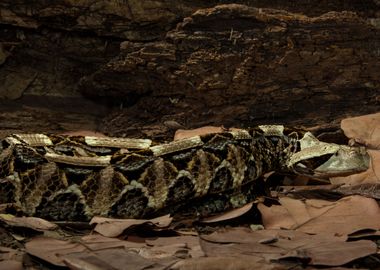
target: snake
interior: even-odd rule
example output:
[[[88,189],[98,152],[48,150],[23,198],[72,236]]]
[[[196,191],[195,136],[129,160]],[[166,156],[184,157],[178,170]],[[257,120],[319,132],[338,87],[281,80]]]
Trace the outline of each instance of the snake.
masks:
[[[265,182],[261,180],[265,174],[272,172],[310,176],[316,178],[326,178],[338,175],[347,175],[367,170],[369,162],[369,156],[364,148],[319,141],[311,132],[276,125],[261,125],[254,128],[227,130],[217,133],[205,134],[168,142],[154,142],[149,139],[60,135],[54,134],[12,134],[0,141],[0,205],[5,206],[6,211],[13,212],[19,215],[34,216],[56,221],[87,221],[96,216],[119,218],[146,218],[166,214],[175,214],[179,212],[190,212],[197,216],[206,216],[241,206],[263,195]]]

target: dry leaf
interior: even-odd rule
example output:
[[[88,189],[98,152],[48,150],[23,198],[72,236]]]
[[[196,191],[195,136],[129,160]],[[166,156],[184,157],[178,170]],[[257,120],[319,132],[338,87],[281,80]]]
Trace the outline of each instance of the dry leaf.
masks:
[[[366,184],[362,184],[351,186],[342,186],[334,189],[334,191],[344,195],[359,195],[375,199],[380,200],[380,183],[364,183]]]
[[[0,214],[0,220],[7,224],[11,226],[20,227],[30,228],[36,230],[36,231],[53,230],[59,227],[55,224],[40,218],[32,217],[16,217],[12,215],[8,214]]]
[[[362,116],[344,119],[341,122],[341,127],[347,137],[353,139],[358,142],[365,145],[370,148],[375,149],[380,149],[380,113],[373,114],[365,115]]]
[[[91,250],[94,251],[111,248],[118,248],[123,247],[127,249],[132,248],[139,248],[146,247],[146,244],[137,242],[122,240],[115,238],[111,238],[107,237],[97,234],[91,234],[93,235],[88,235],[81,238],[81,243]]]
[[[345,238],[341,238],[322,233],[316,235],[312,235],[297,231],[291,230],[264,230],[251,232],[240,228],[235,229],[222,232],[217,232],[206,236],[202,236],[202,246],[207,256],[214,256],[219,257],[232,256],[251,255],[253,260],[257,260],[262,257],[268,261],[284,259],[291,259],[298,258],[313,265],[338,266],[359,258],[376,253],[376,245],[371,241],[366,240],[354,242],[345,242]]]
[[[289,197],[297,199],[318,199],[331,201],[335,201],[341,199],[344,195],[337,190],[341,185],[310,185],[308,186],[282,186],[278,188],[278,191],[272,191],[271,193],[272,197]],[[352,193],[348,195],[353,195],[353,193]]]
[[[353,242],[345,242],[343,238],[334,237],[323,233],[315,235],[311,235],[299,233],[292,235],[288,233],[284,234],[280,230],[279,235],[279,241],[271,245],[287,249],[287,254],[277,258],[278,259],[282,259],[286,258],[290,259],[297,258],[309,260],[308,264],[313,265],[336,266],[344,265],[345,264],[356,259],[376,253],[377,248],[376,244],[371,241],[365,240]]]
[[[162,247],[164,250],[169,246],[173,247],[177,245],[178,247],[182,246],[188,250],[188,252],[192,258],[196,258],[203,257],[204,255],[203,251],[202,251],[200,246],[199,237],[192,236],[188,235],[189,236],[185,236],[165,237],[166,238],[161,237],[154,240],[146,240],[146,242],[149,246],[158,247]]]
[[[350,240],[366,239],[370,238],[371,239],[379,239],[380,237],[380,231],[378,230],[364,230],[356,232],[355,232],[349,235],[348,238]]]
[[[88,249],[79,243],[73,243],[68,241],[64,241],[51,238],[43,237],[36,237],[30,241],[25,244],[26,249],[27,253],[39,258],[52,264],[58,266],[65,266],[62,257],[67,254],[86,251],[84,250]]]
[[[243,215],[252,209],[253,203],[254,202],[251,202],[239,208],[234,209],[229,211],[227,211],[219,215],[217,215],[210,217],[202,219],[200,222],[205,223],[212,223],[219,222],[232,219],[239,217]]]
[[[69,266],[73,269],[125,269],[126,266],[130,269],[143,269],[154,264],[154,263],[135,253],[143,248],[140,246],[131,248],[127,243],[129,241],[117,241],[114,239],[108,239],[104,237],[88,237],[90,236],[82,238],[82,243],[75,243],[44,237],[39,237],[33,238],[30,242],[26,243],[26,251],[30,254],[54,265],[59,266]],[[107,243],[102,247],[100,242]],[[125,249],[136,250],[132,252]]]
[[[280,265],[275,263],[270,263],[266,262],[262,259],[258,258],[254,259],[253,257],[242,255],[238,257],[215,257],[203,258],[191,259],[180,261],[171,267],[171,269],[186,270],[221,270],[219,269],[228,270],[250,270],[254,269],[269,270],[276,270],[289,269],[289,267]]]
[[[154,265],[154,262],[148,260],[142,257],[135,253],[127,251],[123,249],[107,249],[101,250],[94,252],[86,252],[74,253],[68,254],[63,256],[63,260],[67,266],[73,269],[89,269],[94,270],[96,269],[115,270],[134,269],[139,270],[146,269]]]
[[[248,228],[242,227],[237,227],[224,230],[220,230],[208,235],[201,235],[201,239],[210,242],[221,243],[225,244],[234,243],[246,243],[259,242],[270,238],[277,237],[279,231],[275,230],[260,230],[259,232],[253,231]]]
[[[142,219],[116,219],[100,217],[93,217],[89,224],[96,224],[95,231],[107,237],[116,237],[123,233],[123,231],[133,226],[145,224],[151,224],[159,228],[164,228],[169,226],[172,220],[170,215],[163,216],[148,220]]]
[[[330,233],[336,235],[346,235],[364,229],[380,229],[380,209],[376,201],[370,198],[366,198],[361,196],[351,196],[340,199],[338,202],[331,202],[320,200],[308,200],[302,201],[289,198],[280,198],[281,206],[266,207],[263,203],[259,205],[259,209],[262,215],[264,225],[266,229],[277,229],[281,228],[294,229],[309,233]],[[283,215],[279,216],[275,212],[279,212]]]
[[[265,205],[261,203],[257,205],[260,212],[262,216],[264,228],[265,227],[268,229],[276,228],[277,229],[286,228],[291,228],[295,223],[291,216],[285,207],[284,207],[280,205],[273,205],[270,207],[265,206]]]
[[[146,244],[152,246],[162,246],[176,244],[186,244],[186,246],[190,247],[199,246],[199,238],[194,236],[175,236],[173,237],[160,237],[156,239],[149,239],[145,240]]]
[[[222,231],[218,231],[208,235],[202,235],[200,243],[203,250],[207,257],[212,257],[239,256],[242,254],[251,255],[253,260],[262,259],[264,258],[268,260],[275,258],[286,253],[285,249],[269,245],[261,244],[266,242],[270,242],[278,240],[278,232],[273,230],[266,230],[254,231],[254,232],[247,228],[238,228],[240,227]]]
[[[186,245],[185,243],[177,243],[179,244],[174,244],[163,246],[155,246],[147,248],[140,248],[138,251],[139,255],[147,259],[153,260],[169,258],[173,258],[174,259],[177,255],[181,258],[188,258],[190,257],[189,250]]]
[[[24,254],[22,251],[5,247],[1,247],[0,245],[0,261],[21,261],[22,258]]]
[[[370,168],[366,171],[361,173],[352,175],[345,177],[335,177],[331,179],[331,183],[336,184],[345,184],[354,185],[366,183],[380,183],[380,117],[380,113],[375,113],[377,114],[373,114],[350,118],[344,119],[341,123],[341,127],[347,137],[352,139],[361,144],[365,145],[369,148],[368,153],[370,154],[371,158]]]
[[[309,264],[314,265],[334,266],[338,266],[343,265],[356,259],[370,255],[375,254],[377,250],[377,246],[374,242],[367,240],[363,240],[352,242],[344,242],[331,240],[327,240],[324,242],[313,242],[305,243],[305,245],[295,251],[293,251],[278,259],[291,258],[298,257],[301,253],[304,258],[310,258]],[[314,236],[318,238],[318,235]]]
[[[24,268],[22,262],[11,260],[3,260],[5,261],[0,261],[0,269],[13,270],[23,270]]]

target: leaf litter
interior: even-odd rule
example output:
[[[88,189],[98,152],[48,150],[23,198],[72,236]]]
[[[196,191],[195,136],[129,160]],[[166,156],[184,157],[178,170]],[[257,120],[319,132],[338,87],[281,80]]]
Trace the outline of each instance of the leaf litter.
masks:
[[[134,226],[141,225],[145,224],[152,225],[157,228],[165,228],[169,226],[172,220],[172,219],[169,215],[165,215],[160,217],[148,220],[142,219],[116,219],[100,217],[94,217],[90,222],[91,225],[96,224],[94,230],[99,233],[105,236],[110,237],[116,237],[123,233],[126,230]]]
[[[260,204],[258,207],[262,215],[264,227],[267,229],[291,229],[308,233],[329,233],[333,235],[338,235],[343,236],[364,229],[371,229],[380,230],[380,208],[376,200],[360,196],[355,195],[342,198],[336,202],[312,199],[303,201],[285,197],[279,199],[281,205],[274,205],[270,207]]]
[[[198,234],[191,228],[178,228],[169,215],[149,220],[127,219],[113,219],[96,217],[91,220],[92,231],[82,230],[68,231],[62,226],[37,218],[27,218],[0,214],[0,226],[9,231],[16,244],[11,247],[0,232],[0,269],[23,269],[27,258],[32,259],[34,269],[39,269],[37,265],[43,265],[44,269],[84,269],[88,270],[103,269],[289,269],[316,269],[321,266],[325,269],[333,269],[372,268],[380,265],[379,249],[377,245],[380,235],[380,211],[378,201],[380,197],[380,128],[380,114],[365,116],[342,120],[342,129],[352,143],[366,145],[372,158],[371,167],[368,171],[347,177],[336,177],[331,179],[331,184],[319,187],[310,185],[308,179],[294,182],[305,186],[286,187],[282,192],[275,193],[275,197],[268,201],[263,199],[240,208],[199,221],[204,226],[215,225],[213,232],[198,230]],[[236,226],[232,221],[244,215],[250,215],[256,205],[262,216],[263,230],[249,228],[262,228],[260,224],[243,224],[239,227],[230,227],[228,222]],[[179,132],[177,137],[193,136],[203,132],[217,132],[223,128],[207,127],[193,132]],[[32,230],[38,232],[38,237],[34,234],[18,237],[12,232],[15,228]],[[159,232],[166,231],[172,232],[166,235]],[[141,228],[136,235],[136,228]]]

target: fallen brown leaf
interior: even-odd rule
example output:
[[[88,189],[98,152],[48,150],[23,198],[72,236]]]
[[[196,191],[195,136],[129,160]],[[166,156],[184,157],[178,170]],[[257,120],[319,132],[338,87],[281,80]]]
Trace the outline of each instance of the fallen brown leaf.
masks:
[[[334,189],[334,191],[344,195],[359,195],[375,199],[380,200],[380,182],[378,183],[367,183],[351,186],[342,186]]]
[[[260,212],[262,216],[263,221],[263,225],[268,229],[283,229],[281,228],[287,229],[292,228],[293,225],[294,227],[295,222],[292,217],[289,213],[286,208],[280,205],[273,205],[270,207],[265,206],[265,205],[260,203],[259,205],[258,203],[258,209]]]
[[[341,127],[347,137],[371,149],[367,150],[371,158],[370,168],[366,171],[358,174],[354,174],[346,177],[335,177],[331,179],[331,183],[336,184],[343,184],[354,185],[366,183],[380,183],[380,113],[376,113],[357,117],[349,118],[345,119],[341,121]]]
[[[146,244],[150,246],[162,246],[174,244],[178,244],[180,243],[185,244],[189,247],[199,246],[199,237],[191,236],[175,236],[173,237],[161,237],[154,239],[149,239],[145,240]]]
[[[0,261],[0,269],[13,270],[23,270],[24,268],[22,262],[18,261],[8,260],[3,260],[5,261]]]
[[[217,231],[209,235],[202,235],[200,243],[203,250],[207,257],[219,257],[240,256],[241,254],[250,255],[253,260],[259,260],[266,259],[268,261],[286,253],[285,249],[271,245],[266,245],[262,243],[272,243],[278,241],[278,232],[274,230],[266,230],[254,231],[254,232],[247,228],[238,228],[240,227],[222,231]]]
[[[377,247],[375,243],[371,241],[367,240],[363,240],[352,242],[345,242],[330,240],[323,242],[310,242],[306,243],[303,247],[295,251],[291,251],[286,255],[277,259],[291,258],[298,257],[302,253],[302,257],[310,258],[310,265],[338,266],[343,265],[356,259],[370,255],[376,253]],[[318,238],[318,235],[314,236]]]
[[[225,244],[236,243],[258,243],[264,240],[271,239],[278,236],[278,230],[269,230],[253,231],[248,228],[242,227],[233,228],[224,230],[220,230],[208,235],[201,235],[201,239],[210,242],[221,243]],[[292,231],[283,231],[283,233],[290,232]],[[299,232],[291,232],[294,234]]]
[[[204,256],[204,252],[202,251],[200,246],[199,237],[191,236],[177,236],[173,237],[164,237],[166,238],[161,237],[154,240],[146,240],[146,244],[150,246],[156,247],[156,251],[158,246],[165,250],[168,246],[173,247],[177,246],[182,248],[183,249],[187,249],[189,254],[192,258],[197,258],[202,257]]]
[[[31,240],[25,244],[26,251],[30,254],[52,264],[58,266],[65,266],[62,257],[67,254],[86,251],[86,247],[79,243],[73,243],[68,241],[64,241],[51,238],[43,237],[36,237]]]
[[[359,258],[376,253],[376,244],[369,240],[365,240],[354,242],[345,242],[345,238],[335,237],[328,234],[321,233],[316,235],[312,235],[297,231],[291,230],[264,230],[251,232],[245,229],[238,228],[222,232],[216,232],[210,235],[202,236],[202,240],[201,245],[207,256],[223,257],[226,256],[240,256],[243,254],[252,256],[252,260],[256,261],[263,258],[267,261],[298,258],[312,265],[337,266],[342,265]]]
[[[177,243],[179,244],[174,244],[162,246],[156,246],[144,248],[140,248],[138,251],[139,255],[147,259],[153,260],[156,261],[162,259],[166,259],[171,257],[173,258],[178,257],[182,259],[191,257],[188,249],[185,243]]]
[[[206,218],[203,219],[199,222],[206,223],[214,223],[232,219],[239,217],[243,215],[252,209],[253,203],[254,202],[251,202],[239,208],[234,209],[229,211],[227,211],[221,214]]]
[[[81,243],[87,247],[89,249],[93,251],[102,250],[100,249],[116,248],[123,247],[128,249],[131,248],[139,248],[146,247],[146,243],[137,242],[122,240],[115,238],[111,238],[103,236],[99,234],[90,234],[92,235],[87,235],[81,238]]]
[[[16,217],[12,215],[8,214],[0,214],[0,220],[9,225],[10,226],[21,227],[30,228],[35,230],[38,231],[53,230],[59,227],[55,224],[40,218],[32,217]]]
[[[353,139],[358,142],[365,145],[370,148],[375,149],[380,149],[380,113],[365,115],[351,118],[343,119],[341,122],[341,127],[347,137]]]
[[[370,198],[355,195],[343,198],[336,202],[332,202],[321,200],[309,200],[301,201],[285,197],[280,199],[281,206],[275,206],[267,207],[260,203],[258,207],[262,215],[264,225],[266,229],[277,229],[281,228],[292,229],[309,233],[331,233],[329,234],[344,236],[359,230],[368,229],[380,229],[380,208],[376,201]],[[281,215],[276,214],[281,212]]]
[[[101,250],[94,252],[84,252],[67,254],[63,256],[63,262],[72,269],[82,269],[95,270],[99,269],[110,270],[116,270],[133,269],[139,270],[146,269],[154,265],[155,263],[144,258],[133,252],[127,251],[123,249],[107,249]]]
[[[110,256],[104,256],[99,253],[109,250],[110,254],[113,252],[121,254],[119,250],[122,249],[128,251],[127,257],[139,255],[131,259],[131,263],[127,264],[128,269],[138,269],[139,264],[145,265],[143,260],[149,260],[150,264],[158,264],[155,266],[168,266],[183,258],[197,258],[205,256],[200,247],[198,237],[190,236],[162,237],[155,239],[151,239],[145,240],[146,243],[126,241],[113,238],[109,238],[96,234],[94,235],[82,237],[81,243],[89,249],[87,252],[73,253],[64,256],[64,262],[72,268],[76,267],[79,269],[107,269],[103,264],[111,265],[115,268],[114,263],[108,262]]]
[[[72,269],[126,269],[143,269],[154,264],[153,262],[136,253],[144,249],[148,245],[136,243],[127,243],[130,241],[124,241],[116,239],[108,238],[101,236],[87,236],[82,238],[80,242],[73,243],[73,242],[44,237],[38,237],[34,238],[25,245],[27,253],[56,266],[68,266]],[[104,246],[100,245],[105,242]]]
[[[282,194],[287,195],[287,193],[290,193],[300,191],[320,190],[323,189],[328,190],[332,190],[339,187],[341,185],[334,185],[330,184],[332,185],[306,185],[282,186],[278,186],[279,191],[277,191],[278,194]]]
[[[150,224],[158,228],[164,228],[169,226],[172,220],[172,218],[168,215],[163,216],[148,220],[142,219],[116,219],[100,217],[93,217],[89,224],[96,224],[94,230],[99,233],[107,237],[116,237],[122,234],[124,231],[132,226],[135,226],[145,224]]]
[[[0,261],[6,261],[4,260],[11,261],[21,261],[22,257],[24,254],[22,251],[5,247],[1,247],[0,245]]]
[[[363,230],[361,231],[355,232],[347,236],[349,240],[368,239],[368,238],[375,239],[379,239],[380,237],[380,231],[378,230]]]
[[[277,191],[271,191],[271,197],[289,197],[297,199],[319,199],[331,201],[337,201],[345,195],[337,190],[342,185],[309,185],[307,186],[282,186],[277,188]],[[352,193],[347,195],[354,195]],[[357,195],[362,195],[358,193]]]
[[[219,269],[228,270],[250,270],[254,269],[269,270],[277,270],[288,269],[288,266],[281,265],[274,263],[270,263],[266,262],[262,259],[258,258],[254,259],[252,256],[248,256],[240,255],[242,256],[235,257],[231,256],[227,257],[211,257],[205,258],[191,259],[180,261],[171,267],[171,269],[186,270],[221,270]]]

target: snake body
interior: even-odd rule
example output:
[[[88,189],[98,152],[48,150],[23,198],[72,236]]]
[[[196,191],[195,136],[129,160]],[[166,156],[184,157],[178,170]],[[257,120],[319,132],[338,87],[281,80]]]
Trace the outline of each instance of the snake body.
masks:
[[[244,204],[263,194],[263,187],[259,180],[262,175],[271,171],[313,174],[317,167],[328,173],[331,169],[330,158],[338,153],[343,152],[339,159],[345,159],[345,163],[338,170],[351,173],[365,169],[368,164],[367,155],[355,148],[350,149],[348,154],[348,147],[319,142],[307,132],[284,129],[284,126],[260,126],[251,129],[210,134],[188,138],[168,143],[156,144],[144,139],[106,138],[33,134],[18,134],[7,137],[0,143],[0,204],[10,205],[25,215],[42,217],[51,220],[88,220],[95,215],[122,218],[138,218],[149,217],[165,213],[173,213],[185,209],[194,209],[198,215],[207,215]]]

